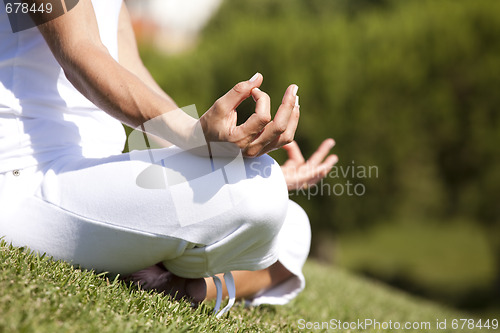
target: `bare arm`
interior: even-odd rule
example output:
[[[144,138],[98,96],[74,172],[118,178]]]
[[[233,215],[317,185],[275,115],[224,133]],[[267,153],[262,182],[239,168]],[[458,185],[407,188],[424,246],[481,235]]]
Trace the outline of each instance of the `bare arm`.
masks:
[[[257,75],[254,80],[240,82],[224,96],[218,99],[199,121],[182,112],[171,99],[156,84],[139,59],[126,8],[123,6],[120,16],[120,64],[113,59],[100,39],[98,27],[91,0],[81,0],[71,11],[53,20],[39,26],[39,30],[70,81],[80,92],[101,109],[127,125],[136,128],[151,120],[148,131],[185,149],[199,146],[200,143],[217,141],[230,142],[247,156],[257,156],[278,148],[292,141],[298,121],[298,109],[295,105],[297,87],[293,85],[288,88],[274,120],[271,118],[269,96],[256,88],[262,84],[263,79],[262,75]],[[236,126],[236,108],[242,101],[251,96],[256,100],[255,113],[242,125]]]
[[[174,105],[177,105],[170,96],[159,86],[143,63],[139,53],[136,39],[128,9],[123,2],[119,17],[118,36],[118,56],[120,64],[134,74],[154,91]],[[162,147],[167,147],[173,144],[157,136],[153,136],[153,139]]]
[[[161,88],[153,78],[147,68],[145,67],[139,54],[137,44],[130,17],[129,12],[124,2],[120,11],[118,33],[119,63],[138,77],[153,90],[165,98],[171,101],[171,103],[175,105],[175,103]]]
[[[40,25],[39,29],[56,59],[60,64],[69,80],[79,91],[97,106],[115,118],[128,125],[135,128],[156,117],[178,109],[177,105],[158,87],[138,58],[135,42],[132,42],[133,34],[125,22],[128,17],[126,9],[122,8],[120,16],[120,55],[123,61],[123,65],[113,59],[106,48],[101,42],[96,19],[91,0],[81,0],[74,9],[62,16],[47,23]],[[164,133],[173,134],[175,143],[182,145],[181,141],[191,135],[198,121],[179,111],[178,115],[165,124]]]

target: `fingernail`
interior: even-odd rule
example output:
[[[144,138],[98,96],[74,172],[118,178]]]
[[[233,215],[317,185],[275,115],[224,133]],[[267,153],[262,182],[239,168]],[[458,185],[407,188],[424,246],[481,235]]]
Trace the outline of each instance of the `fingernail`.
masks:
[[[299,87],[297,85],[295,85],[292,92],[294,97],[295,95],[296,97]]]
[[[295,106],[299,106],[299,97],[297,94],[295,102]]]
[[[252,89],[260,92],[261,90],[257,87]]]
[[[253,75],[251,79],[250,78],[249,82],[253,82],[253,81],[257,80],[258,76],[259,78],[259,74],[257,71],[257,73]]]

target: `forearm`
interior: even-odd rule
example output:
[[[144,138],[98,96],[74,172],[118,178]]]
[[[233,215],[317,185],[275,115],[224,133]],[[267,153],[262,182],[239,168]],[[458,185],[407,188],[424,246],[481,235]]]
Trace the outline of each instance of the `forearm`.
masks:
[[[184,148],[190,148],[190,141],[196,126],[196,120],[181,111],[171,99],[159,89],[155,90],[153,83],[147,84],[137,76],[119,64],[104,50],[95,47],[83,45],[77,49],[84,49],[77,57],[70,58],[71,62],[60,61],[69,80],[79,91],[101,109],[122,122],[134,128],[139,128],[145,124],[144,129],[150,133]]]
[[[123,4],[120,13],[118,35],[118,49],[119,63],[124,67],[137,76],[138,78],[161,96],[168,100],[173,104],[176,104],[169,95],[161,89],[161,88],[154,79],[147,68],[145,67],[139,54],[138,48],[129,13],[125,4]]]
[[[81,0],[76,8],[59,18],[39,26],[40,30],[56,59],[60,64],[71,83],[86,97],[101,109],[117,119],[130,126],[136,128],[155,119],[155,126],[145,126],[156,132],[152,133],[184,148],[196,125],[196,120],[179,110],[175,103],[155,85],[146,83],[135,74],[113,59],[106,48],[100,40],[91,2],[87,0]]]
[[[138,127],[147,121],[167,112],[178,108],[173,102],[161,96],[147,85],[135,75],[116,62],[107,52],[107,50],[91,45],[84,45],[76,46],[80,50],[78,56],[69,55],[67,59],[60,59],[60,63],[71,83],[85,96],[100,108],[129,126]]]

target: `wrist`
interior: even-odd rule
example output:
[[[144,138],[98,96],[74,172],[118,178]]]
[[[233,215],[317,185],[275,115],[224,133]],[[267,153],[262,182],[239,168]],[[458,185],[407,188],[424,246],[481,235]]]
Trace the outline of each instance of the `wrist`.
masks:
[[[147,133],[154,135],[175,145],[185,150],[196,150],[202,147],[206,147],[206,141],[203,133],[202,126],[199,119],[193,117],[188,113],[193,113],[192,106],[170,110],[144,123],[141,130]]]

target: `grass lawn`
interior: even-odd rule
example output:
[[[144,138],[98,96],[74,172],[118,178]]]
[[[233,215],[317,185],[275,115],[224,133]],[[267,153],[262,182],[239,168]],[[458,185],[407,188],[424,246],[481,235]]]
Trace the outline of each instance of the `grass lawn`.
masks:
[[[82,271],[62,262],[55,262],[46,257],[40,257],[2,243],[0,247],[0,332],[198,332],[287,332],[310,331],[311,325],[322,326],[321,322],[335,323],[335,319],[342,321],[375,320],[380,323],[389,322],[430,322],[431,329],[401,330],[405,332],[474,332],[469,329],[455,330],[451,327],[453,319],[470,318],[467,314],[459,313],[413,297],[354,275],[342,269],[325,266],[313,261],[307,263],[305,269],[308,284],[305,291],[289,305],[277,307],[265,306],[249,309],[237,304],[225,318],[217,319],[211,313],[214,302],[209,302],[193,310],[185,300],[178,302],[154,293],[147,293],[87,271]],[[363,329],[341,330],[330,330],[338,332],[395,332],[399,330],[364,328]],[[442,321],[447,320],[447,329],[436,330],[436,319]]]
[[[494,256],[483,230],[478,224],[470,221],[456,222],[438,223],[379,224],[363,232],[339,237],[336,264],[351,271],[358,271],[401,286],[416,293],[458,306],[469,308],[488,301],[495,278]]]

